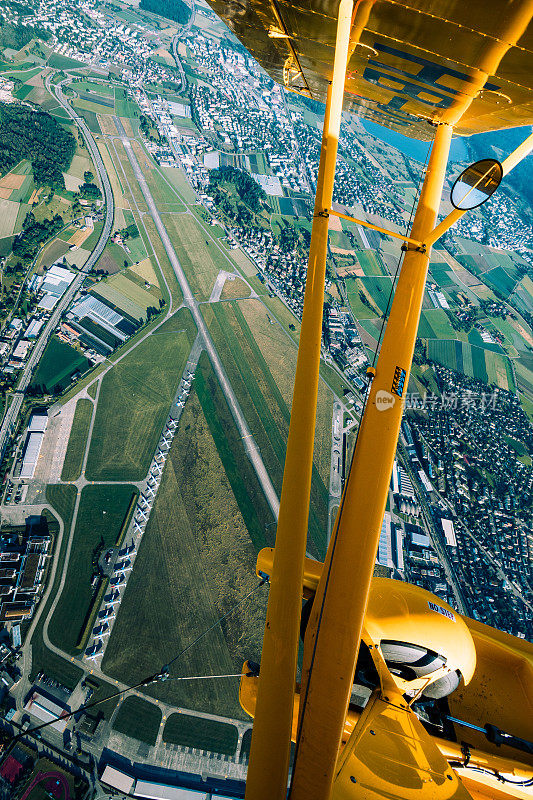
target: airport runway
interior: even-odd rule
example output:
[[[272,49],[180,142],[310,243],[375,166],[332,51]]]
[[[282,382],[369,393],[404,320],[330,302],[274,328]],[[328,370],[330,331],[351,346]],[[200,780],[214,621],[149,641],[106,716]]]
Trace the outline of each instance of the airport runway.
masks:
[[[279,511],[279,500],[263,461],[262,457],[227,376],[188,282],[166,229],[163,223],[129,140],[119,118],[114,117],[114,121],[121,136],[121,140],[154,222],[183,293],[184,303],[191,311],[199,333],[240,434],[247,454],[255,471],[273,515],[277,519]]]

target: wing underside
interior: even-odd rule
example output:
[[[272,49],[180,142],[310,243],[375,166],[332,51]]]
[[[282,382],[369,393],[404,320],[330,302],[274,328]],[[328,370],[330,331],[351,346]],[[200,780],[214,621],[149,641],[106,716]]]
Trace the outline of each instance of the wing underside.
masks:
[[[533,13],[533,1],[500,0],[411,0],[405,3],[386,0],[359,0],[355,5],[353,32],[354,40],[346,84],[345,107],[357,114],[410,136],[429,140],[434,137],[433,124],[443,122],[454,124],[456,134],[463,135],[533,124],[533,27],[529,24]],[[332,76],[338,0],[301,0],[297,3],[286,0],[208,0],[209,4],[274,80],[290,89],[324,102],[328,82]]]

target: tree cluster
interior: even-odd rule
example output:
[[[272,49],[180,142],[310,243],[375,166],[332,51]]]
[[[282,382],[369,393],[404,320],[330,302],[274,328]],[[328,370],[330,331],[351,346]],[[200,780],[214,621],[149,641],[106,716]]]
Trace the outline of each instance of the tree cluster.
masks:
[[[235,187],[239,197],[254,213],[260,213],[261,209],[261,202],[266,196],[265,192],[258,184],[248,173],[234,167],[228,166],[217,169],[211,170],[209,175],[210,180],[209,188],[215,197],[215,202],[217,202],[217,191],[220,184],[227,183],[232,183]]]
[[[190,8],[181,0],[140,0],[139,8],[162,17],[172,20],[181,24],[186,24],[190,17]]]
[[[129,238],[134,239],[139,237],[139,231],[135,223],[131,223],[131,224],[121,231],[122,236],[125,240]]]
[[[49,39],[51,35],[48,31],[42,28],[28,25],[18,25],[10,23],[0,23],[0,49],[9,48],[15,50],[19,50],[29,43],[32,39],[37,38],[41,39],[45,41]]]
[[[87,200],[93,200],[101,198],[101,191],[97,185],[93,183],[88,183],[86,182],[81,185],[79,189],[79,193],[81,197]]]
[[[36,221],[32,212],[28,212],[24,221],[22,232],[15,238],[12,248],[15,255],[28,260],[34,258],[42,244],[49,238],[55,235],[63,228],[64,224],[63,218],[58,213],[51,219],[45,219],[40,222]]]
[[[280,236],[280,247],[281,251],[286,253],[294,251],[298,245],[299,241],[296,229],[293,225],[287,225],[281,229]]]
[[[68,170],[76,149],[76,139],[58,123],[55,119],[45,112],[37,111],[25,106],[0,104],[0,171],[3,175],[24,158],[31,160],[35,182],[47,185],[54,189],[57,188],[64,189],[64,180],[61,173]]]

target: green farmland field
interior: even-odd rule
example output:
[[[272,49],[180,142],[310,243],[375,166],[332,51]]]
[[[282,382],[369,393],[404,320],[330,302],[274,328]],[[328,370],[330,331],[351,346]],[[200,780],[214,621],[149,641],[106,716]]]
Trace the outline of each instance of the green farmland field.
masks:
[[[134,141],[133,148],[142,171],[147,181],[148,186],[156,204],[160,211],[169,211],[174,212],[185,211],[186,209],[171,181],[167,181],[151,158],[140,146]]]
[[[498,331],[504,335],[508,345],[519,351],[528,352],[528,342],[509,321],[497,317],[491,319],[492,324]],[[527,335],[531,336],[531,331],[522,324]]]
[[[500,353],[456,340],[428,340],[428,358],[456,371],[483,382],[496,385],[506,390],[515,391],[515,384],[510,361],[508,357]]]
[[[75,106],[74,109],[79,112],[79,115],[83,117],[92,133],[96,133],[97,135],[101,135],[101,129],[95,112],[84,108],[79,108]],[[63,108],[59,108],[53,111],[53,116],[69,118],[67,113]]]
[[[362,291],[361,287],[358,283],[358,279],[349,278],[345,280],[349,304],[356,320],[367,319],[372,319],[378,315],[378,310],[371,304],[370,306],[363,302],[360,295]]]
[[[387,276],[388,274],[382,264],[378,254],[372,250],[364,250],[364,251],[356,253],[356,257],[364,272],[365,276],[370,277]]]
[[[140,112],[136,103],[127,98],[125,89],[118,87],[115,90],[115,108],[117,116],[121,117],[130,118],[138,117]]]
[[[49,67],[60,70],[82,68],[86,68],[86,65],[82,62],[73,59],[56,53],[52,53],[47,62]]]
[[[506,270],[501,267],[496,267],[484,273],[481,279],[501,296],[507,298],[513,291],[517,281],[511,277]]]
[[[71,85],[76,92],[80,91],[93,92],[112,97],[114,96],[114,87],[106,83],[101,83],[83,79],[80,81],[73,82]]]
[[[180,713],[171,715],[166,722],[163,734],[163,741],[173,744],[177,744],[187,747],[233,756],[235,755],[238,739],[238,731],[236,727],[230,724]]]
[[[89,366],[89,362],[82,354],[59,339],[53,336],[46,348],[32,381],[32,386],[44,386],[48,392],[57,391],[69,385],[73,374],[77,372],[83,373]]]
[[[113,729],[129,736],[137,739],[149,745],[155,744],[162,717],[161,711],[156,705],[136,696],[129,696],[123,701],[115,718],[113,724]]]
[[[73,423],[70,434],[67,450],[63,464],[63,468],[61,476],[61,481],[71,481],[75,480],[80,476],[93,410],[93,403],[87,399],[83,398],[77,401]]]
[[[392,281],[390,277],[363,277],[365,278],[347,279],[346,284],[350,305],[356,319],[362,319],[380,316],[385,311],[389,297]],[[361,298],[361,293],[366,299],[366,304]]]
[[[103,377],[96,413],[86,471],[89,480],[141,480],[146,474],[194,339],[196,332],[190,312],[182,309],[126,355]]]
[[[180,262],[188,279],[192,291],[199,300],[206,300],[210,297],[217,275],[221,269],[233,272],[233,266],[229,259],[219,248],[215,243],[209,241],[200,223],[191,215],[177,215],[163,214],[163,221],[177,253]]]
[[[435,338],[456,338],[456,334],[445,311],[441,309],[434,308],[425,310],[422,314],[422,317],[432,330],[433,330]],[[425,337],[427,334],[419,333],[419,337]]]
[[[195,381],[195,385],[202,409],[221,460],[254,547],[257,551],[273,542],[267,533],[273,522],[272,515],[259,482],[246,454],[241,437],[215,375],[206,352],[201,355]]]
[[[49,635],[54,644],[72,655],[77,654],[76,646],[93,596],[91,581],[93,574],[92,560],[95,553],[101,545],[108,547],[114,545],[119,535],[133,497],[137,490],[132,486],[118,484],[109,486],[86,486],[82,491],[65,584],[49,626]]]
[[[173,185],[182,199],[187,203],[193,203],[196,199],[196,195],[194,191],[187,180],[185,175],[182,170],[174,167],[161,167],[161,172]]]

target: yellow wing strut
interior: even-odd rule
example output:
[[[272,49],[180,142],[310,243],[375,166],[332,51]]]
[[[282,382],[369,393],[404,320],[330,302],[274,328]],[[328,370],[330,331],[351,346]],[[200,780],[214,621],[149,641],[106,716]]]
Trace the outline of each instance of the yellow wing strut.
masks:
[[[348,704],[370,584],[403,410],[403,396],[407,388],[429,260],[428,253],[410,249],[405,256],[366,409],[361,421],[351,474],[347,482],[325,563],[313,606],[305,642],[300,711],[302,721],[293,772],[291,800],[306,800],[310,797],[325,798],[329,797]],[[422,241],[433,227],[440,201],[452,131],[449,125],[440,125],[437,130],[412,230],[412,238]],[[328,581],[333,568],[336,580]]]
[[[326,109],[305,293],[302,322],[276,540],[276,545],[263,642],[256,717],[253,731],[246,789],[246,800],[282,800],[287,792],[293,700],[295,688],[304,561],[306,549],[318,388],[328,231],[328,217],[322,211],[331,207],[354,0],[340,0],[333,78]]]

